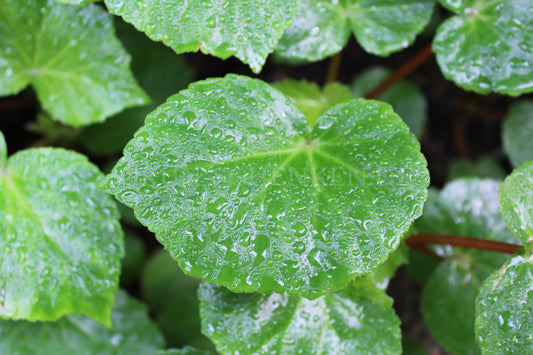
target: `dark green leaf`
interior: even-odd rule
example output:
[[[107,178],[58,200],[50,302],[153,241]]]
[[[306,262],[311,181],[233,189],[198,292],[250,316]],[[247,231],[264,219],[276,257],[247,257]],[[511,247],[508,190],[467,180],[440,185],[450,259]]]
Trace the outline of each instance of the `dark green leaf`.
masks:
[[[484,354],[533,354],[533,299],[532,295],[533,275],[533,256],[525,257],[521,255],[515,255],[499,270],[493,273],[482,285],[476,301],[476,330],[477,340]]]
[[[73,126],[79,126],[102,121],[125,108],[147,103],[148,99],[142,90],[136,83],[128,67],[130,58],[119,43],[114,34],[110,15],[97,6],[90,4],[84,7],[60,4],[52,0],[18,1],[0,0],[0,72],[0,95],[7,95],[17,93],[28,85],[32,84],[42,105],[54,119]]]
[[[520,0],[507,0],[503,1],[485,0],[440,0],[443,4],[456,13],[439,27],[433,44],[433,48],[437,55],[437,60],[446,78],[452,80],[458,85],[465,89],[484,94],[492,91],[513,96],[533,91],[533,22],[533,2]]]
[[[506,175],[504,168],[496,159],[490,156],[485,156],[473,161],[471,160],[458,158],[451,161],[448,174],[448,180],[453,180],[466,177],[470,177],[489,178],[497,180],[503,180]]]
[[[238,291],[286,292],[313,297],[342,288],[358,275],[372,271],[394,251],[414,218],[419,215],[426,196],[428,177],[425,160],[419,151],[419,144],[388,104],[356,99],[337,105],[320,117],[311,129],[303,116],[285,96],[259,80],[229,74],[226,78],[199,82],[171,98],[148,117],[145,124],[126,147],[124,156],[107,178],[105,187],[127,205],[133,207],[139,220],[150,228],[187,273]]]
[[[212,339],[221,353],[268,354],[377,354],[384,355],[401,353],[401,343],[400,322],[392,307],[392,300],[368,278],[362,278],[341,291],[311,301],[302,297],[277,294],[235,294],[222,287],[202,283],[199,292],[201,303],[202,328],[204,333]]]
[[[511,106],[509,113],[503,124],[502,139],[504,149],[514,167],[518,167],[528,160],[533,160],[533,141],[531,138],[533,135],[533,118],[532,114],[533,110],[533,101],[529,100],[525,100],[516,103]]]
[[[243,0],[239,1],[231,0],[214,1],[210,0],[198,0],[192,1],[172,0],[163,2],[157,1],[135,0],[130,1],[116,0],[104,0],[110,12],[121,16],[127,21],[156,41],[161,41],[179,53],[199,51],[225,59],[233,55],[249,65],[255,73],[260,71],[269,53],[273,51],[283,32],[290,24],[298,5],[298,0]]]
[[[29,354],[33,355],[74,354],[84,355],[101,354],[148,355],[153,354],[164,347],[164,341],[157,328],[149,319],[145,306],[129,297],[124,292],[120,291],[116,294],[116,300],[112,315],[113,329],[107,328],[88,317],[76,315],[68,315],[63,317],[56,322],[35,322],[0,320],[0,354]]]
[[[121,265],[120,286],[124,287],[130,287],[135,284],[145,260],[146,254],[145,246],[140,236],[126,228],[124,237],[125,245],[125,256],[122,260]]]
[[[0,287],[4,293],[0,316],[16,319],[39,320],[55,320],[66,313],[82,313],[90,316],[105,324],[110,325],[113,296],[119,286],[120,260],[123,254],[122,234],[114,201],[96,186],[103,176],[96,167],[80,154],[60,149],[43,148],[22,151],[12,156],[8,161],[7,167],[0,170],[0,256]]]

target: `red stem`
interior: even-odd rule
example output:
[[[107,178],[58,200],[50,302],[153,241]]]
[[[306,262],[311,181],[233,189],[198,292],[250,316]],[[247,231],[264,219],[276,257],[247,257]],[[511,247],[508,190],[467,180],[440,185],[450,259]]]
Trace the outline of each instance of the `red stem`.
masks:
[[[407,245],[416,249],[421,249],[419,246],[429,244],[443,244],[460,247],[499,252],[509,254],[513,254],[524,248],[519,245],[467,237],[462,237],[446,235],[442,235],[427,233],[420,233],[409,237],[406,241]]]

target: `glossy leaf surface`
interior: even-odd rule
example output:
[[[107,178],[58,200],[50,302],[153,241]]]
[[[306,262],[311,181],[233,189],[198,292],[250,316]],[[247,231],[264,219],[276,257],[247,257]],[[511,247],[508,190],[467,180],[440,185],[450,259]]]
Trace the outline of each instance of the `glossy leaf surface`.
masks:
[[[525,257],[521,255],[514,255],[502,268],[494,273],[483,283],[476,301],[476,333],[478,342],[484,354],[533,354],[533,288],[533,256]]]
[[[453,248],[441,246],[434,249],[437,253],[448,259],[439,265],[429,278],[422,297],[422,313],[430,331],[449,353],[474,354],[479,353],[474,334],[474,309],[475,299],[479,288],[484,279],[505,262],[506,256],[499,253],[463,248]],[[463,236],[514,243],[515,239],[507,228],[499,210],[498,181],[486,179],[460,179],[446,185],[437,198],[429,199],[425,206],[423,216],[416,222],[416,227],[420,232],[459,236]]]
[[[127,296],[125,292],[119,291],[116,295],[116,300],[112,315],[113,328],[108,328],[85,316],[73,315],[68,315],[61,318],[56,322],[36,322],[0,320],[0,354],[26,354],[39,355],[62,354],[107,354],[142,355],[153,354],[164,347],[164,341],[156,326],[150,320],[145,306]]]
[[[531,138],[533,135],[533,101],[529,100],[523,100],[512,105],[506,118],[503,124],[502,139],[503,147],[510,160],[514,167],[518,167],[528,160],[533,160],[533,141]]]
[[[501,207],[501,212],[509,228],[517,238],[521,241],[523,245],[533,250],[533,160],[525,163],[519,168],[514,170],[512,174],[506,178],[500,187],[501,191],[500,199]]]
[[[234,354],[238,352],[249,354],[379,354],[401,354],[401,335],[399,327],[400,323],[392,307],[392,300],[381,290],[375,287],[369,279],[363,277],[341,291],[313,300],[309,300],[301,297],[277,294],[235,294],[222,287],[205,284],[200,285],[199,294],[201,305],[202,326],[203,332],[211,338],[217,346],[217,350],[223,354]]]
[[[103,176],[95,166],[80,154],[59,149],[42,148],[19,152],[10,158],[6,168],[0,168],[0,256],[0,287],[4,293],[0,316],[14,319],[41,320],[55,320],[64,314],[71,313],[86,314],[105,324],[110,325],[113,296],[119,286],[120,260],[123,254],[122,230],[118,221],[119,216],[113,200],[96,186]]]
[[[429,0],[405,0],[400,2],[392,0],[302,0],[298,11],[294,17],[294,22],[285,32],[277,48],[277,53],[286,58],[314,61],[320,60],[338,52],[345,46],[352,31],[361,45],[369,53],[385,56],[406,47],[413,42],[415,37],[425,26],[429,22],[434,3]]]
[[[413,219],[419,215],[425,198],[428,179],[425,160],[419,151],[419,145],[406,126],[387,104],[357,99],[337,105],[320,117],[311,129],[303,116],[285,96],[259,80],[229,74],[225,79],[213,79],[193,84],[190,88],[172,97],[148,117],[145,124],[126,147],[124,156],[106,179],[105,187],[127,205],[133,207],[139,220],[150,228],[187,273],[227,287],[237,292],[274,291],[316,297],[329,291],[341,289],[357,275],[371,271],[394,250]]]
[[[114,35],[111,16],[99,7],[91,4],[84,7],[60,4],[52,0],[18,1],[0,0],[0,95],[16,94],[30,84],[34,87],[40,102],[54,119],[72,126],[79,126],[101,121],[125,108],[147,103],[148,99],[133,77],[129,69],[130,58]]]
[[[433,45],[441,69],[446,77],[465,89],[484,94],[492,91],[514,96],[533,91],[533,27],[533,2],[520,0],[495,1],[491,0],[440,0],[443,4],[457,14],[439,26]]]
[[[192,1],[172,0],[163,2],[154,0],[135,0],[131,1],[115,0],[104,0],[110,12],[121,16],[127,21],[156,41],[161,41],[179,53],[198,51],[225,59],[233,55],[251,67],[254,72],[260,71],[269,53],[273,51],[283,32],[290,24],[298,5],[298,0],[198,0]]]

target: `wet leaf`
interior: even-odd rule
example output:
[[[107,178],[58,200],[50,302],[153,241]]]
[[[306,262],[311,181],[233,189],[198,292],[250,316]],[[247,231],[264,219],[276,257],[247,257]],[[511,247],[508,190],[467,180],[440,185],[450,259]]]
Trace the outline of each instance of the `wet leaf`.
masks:
[[[401,343],[400,322],[392,307],[392,300],[380,289],[374,286],[370,279],[363,278],[356,281],[340,292],[332,293],[314,300],[283,294],[235,294],[222,287],[205,284],[201,284],[199,291],[203,332],[212,339],[221,353],[226,354],[241,352],[248,354],[379,354],[401,354]]]
[[[196,0],[192,2],[185,2],[181,0],[172,0],[163,2],[139,0],[128,1],[118,0],[104,0],[111,13],[121,16],[127,21],[156,41],[161,41],[179,53],[198,51],[225,59],[233,55],[250,66],[255,73],[260,71],[269,53],[273,51],[283,32],[290,24],[298,4],[298,0],[247,0],[243,1],[227,0],[218,1],[208,0]]]
[[[415,36],[422,31],[431,18],[434,2],[430,0],[405,0],[400,2],[392,0],[302,0],[300,6],[292,24],[285,32],[276,49],[277,53],[281,56],[293,60],[302,59],[312,61],[317,61],[339,52],[346,44],[353,31],[358,41],[365,50],[370,53],[384,56],[404,48],[414,41]]]
[[[82,7],[60,4],[52,0],[18,1],[0,0],[0,73],[0,95],[16,94],[30,84],[33,86],[42,105],[54,119],[72,126],[79,126],[102,121],[127,107],[135,106],[147,103],[148,99],[131,74],[129,67],[130,57],[123,49],[114,34],[110,15],[99,7],[91,4]]]
[[[529,100],[524,100],[514,103],[511,107],[507,116],[503,124],[502,137],[503,148],[514,167],[518,167],[528,160],[533,160],[533,141],[531,138],[533,134],[533,101]]]
[[[447,7],[456,13],[439,27],[433,43],[433,48],[437,56],[437,60],[445,77],[453,81],[464,89],[484,94],[492,91],[513,96],[533,91],[533,27],[533,2],[520,0],[495,1],[491,0],[439,0]]]
[[[85,316],[75,315],[65,315],[56,322],[36,322],[0,320],[0,354],[26,354],[39,355],[62,354],[109,354],[140,355],[153,354],[164,347],[164,341],[156,326],[149,319],[146,307],[128,296],[125,292],[119,291],[116,295],[116,300],[112,315],[113,328],[108,328]]]
[[[483,283],[476,301],[476,330],[477,340],[484,354],[533,354],[533,298],[531,297],[533,281],[533,256],[525,257],[521,255],[514,255],[501,269],[495,272]]]
[[[370,272],[395,250],[412,221],[420,214],[428,182],[425,158],[419,152],[418,143],[388,104],[356,99],[335,106],[320,117],[311,129],[303,116],[285,96],[259,80],[229,74],[225,79],[213,79],[193,84],[190,88],[172,97],[148,117],[145,124],[126,147],[124,156],[106,179],[105,188],[134,210],[139,220],[153,231],[186,273],[240,292],[285,292],[313,297],[342,288],[357,275]]]
[[[87,314],[105,325],[110,325],[113,296],[119,286],[120,260],[123,254],[122,230],[118,221],[119,216],[114,201],[96,186],[103,176],[96,167],[80,154],[59,149],[42,148],[18,152],[9,159],[6,168],[0,168],[0,254],[0,286],[4,293],[0,316],[14,319],[41,320],[55,320],[65,313]]]
[[[507,225],[512,232],[522,243],[528,249],[533,251],[533,160],[525,163],[519,168],[514,170],[512,174],[506,178],[500,187],[501,191],[500,199],[501,207],[501,212]]]

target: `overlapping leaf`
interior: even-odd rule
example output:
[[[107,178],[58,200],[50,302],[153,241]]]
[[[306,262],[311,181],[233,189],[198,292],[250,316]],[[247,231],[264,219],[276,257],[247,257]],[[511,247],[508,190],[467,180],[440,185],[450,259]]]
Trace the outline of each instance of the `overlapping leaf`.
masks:
[[[277,54],[290,59],[302,59],[312,61],[317,61],[340,51],[346,44],[352,32],[365,50],[370,53],[384,56],[408,46],[429,21],[432,13],[434,2],[430,0],[410,0],[406,1],[384,0],[301,0],[300,6],[294,18],[294,22],[285,32],[277,48]]]
[[[192,1],[172,0],[163,2],[152,0],[135,0],[131,1],[115,0],[104,0],[110,12],[121,16],[127,21],[156,41],[161,41],[179,53],[189,52],[198,50],[224,59],[233,55],[251,67],[254,72],[259,72],[263,65],[269,53],[273,51],[283,32],[290,24],[298,4],[298,0],[198,0]]]
[[[433,44],[441,70],[446,77],[465,89],[485,94],[492,91],[514,96],[533,91],[533,15],[533,2],[520,0],[495,1],[491,0],[440,0],[445,6],[457,13],[439,27]]]
[[[136,83],[128,68],[130,59],[114,35],[110,15],[100,8],[92,4],[82,7],[60,4],[52,0],[18,1],[0,0],[0,95],[8,95],[17,93],[28,85],[32,84],[43,107],[50,113],[53,118],[69,125],[76,126],[102,121],[109,116],[127,107],[139,105],[147,103],[148,99],[142,90]]]
[[[66,313],[82,313],[90,316],[105,324],[110,325],[114,293],[117,289],[120,270],[120,259],[123,254],[122,232],[118,220],[119,216],[113,200],[96,186],[102,177],[98,169],[80,154],[59,149],[43,148],[23,151],[12,156],[5,167],[0,167],[0,253],[0,288],[2,292],[2,304],[0,316],[14,319],[41,320],[55,320]]]
[[[523,100],[512,105],[508,115],[503,123],[502,138],[503,147],[510,160],[514,167],[518,167],[528,160],[533,160],[533,141],[531,138],[533,135],[533,101],[529,100]]]
[[[414,218],[420,214],[428,182],[428,174],[418,144],[405,125],[387,104],[357,99],[337,105],[320,117],[312,128],[288,99],[259,80],[229,74],[226,78],[199,82],[171,98],[148,117],[145,124],[126,147],[125,154],[107,178],[105,187],[127,205],[133,207],[139,220],[150,228],[187,273],[240,292],[265,291],[287,292],[312,297],[343,288],[357,275],[371,271],[395,249]]]
[[[232,354],[236,353],[257,354],[381,354],[385,355],[401,353],[401,335],[399,327],[400,322],[392,307],[392,301],[384,291],[374,286],[370,279],[363,278],[356,281],[345,289],[311,301],[301,297],[274,293],[265,295],[259,294],[235,294],[222,287],[205,284],[201,284],[199,291],[203,332],[213,340],[222,354]]]
[[[164,346],[164,341],[156,326],[150,320],[145,306],[129,297],[124,292],[120,291],[116,294],[116,300],[112,315],[113,328],[108,328],[85,316],[69,315],[63,317],[56,322],[36,322],[0,320],[0,354],[26,354],[39,355],[62,354],[110,354],[139,355],[154,354]]]

